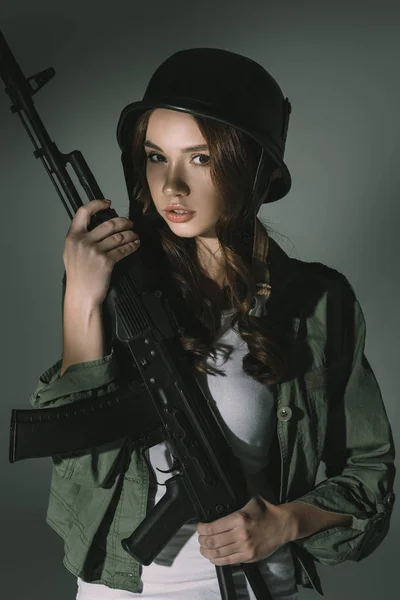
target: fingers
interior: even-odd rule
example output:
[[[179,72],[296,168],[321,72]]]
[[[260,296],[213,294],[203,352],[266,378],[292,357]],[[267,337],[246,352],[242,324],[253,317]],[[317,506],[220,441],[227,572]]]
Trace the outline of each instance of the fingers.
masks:
[[[132,231],[133,223],[128,219],[124,217],[115,217],[100,224],[90,231],[87,229],[92,217],[96,212],[109,208],[109,204],[104,200],[93,200],[79,208],[74,217],[66,237],[80,237],[85,236],[87,242],[92,243],[102,242],[103,240],[107,240],[107,244],[103,249],[107,250],[111,249],[123,242],[132,241],[138,237],[136,234],[127,236],[115,235],[120,232]],[[108,239],[110,236],[114,236],[114,242]]]
[[[91,247],[99,254],[107,254],[107,260],[113,263],[119,260],[128,253],[137,249],[140,243],[138,234],[132,230],[133,222],[125,217],[114,217],[103,222],[90,231],[86,228],[96,212],[109,208],[109,203],[104,200],[93,200],[86,204],[79,207],[74,217],[66,237],[65,248],[81,246],[87,248]]]
[[[100,199],[96,199],[80,207],[76,213],[67,234],[66,241],[66,247],[75,246],[82,243],[85,247],[90,247],[95,248],[98,253],[107,254],[107,259],[114,264],[128,253],[138,249],[140,242],[138,234],[132,230],[133,225],[132,221],[124,217],[114,217],[100,224],[90,231],[86,228],[96,212],[107,209],[110,205],[107,201]]]
[[[88,241],[95,243],[102,242],[106,240],[108,241],[110,237],[113,238],[122,240],[120,234],[129,234],[134,233],[132,230],[133,224],[130,220],[124,217],[115,217],[100,224],[91,231],[87,233]],[[136,238],[129,237],[130,241],[131,240]],[[137,233],[133,234],[137,237]]]
[[[130,220],[123,217],[114,217],[103,222],[89,231],[87,227],[96,212],[109,208],[109,204],[102,200],[94,200],[80,207],[75,215],[65,241],[63,257],[69,283],[73,282],[74,289],[91,297],[95,304],[102,304],[109,288],[111,274],[115,264],[126,256],[139,248],[139,244],[135,243],[138,239],[138,234],[132,230],[133,224]]]
[[[81,234],[87,232],[87,226],[89,225],[91,218],[96,212],[109,208],[109,204],[104,200],[96,200],[98,199],[90,201],[90,202],[79,207],[79,208],[75,214],[68,232],[68,235]]]
[[[117,248],[123,253],[129,251],[129,248],[124,247],[128,245],[133,244],[132,249],[136,250],[140,242],[138,234],[130,229],[122,231],[117,231],[116,233],[108,235],[107,237],[99,241],[97,244],[99,251],[108,253]],[[118,228],[118,225],[114,226]]]

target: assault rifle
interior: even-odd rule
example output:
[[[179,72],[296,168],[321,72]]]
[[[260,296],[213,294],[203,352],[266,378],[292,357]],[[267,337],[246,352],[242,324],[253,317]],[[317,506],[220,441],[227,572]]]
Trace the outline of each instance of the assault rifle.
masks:
[[[67,406],[32,410],[13,410],[11,421],[10,462],[24,458],[68,454],[128,435],[132,436],[136,444],[148,448],[164,440],[172,450],[174,465],[169,472],[178,471],[166,483],[166,493],[129,537],[122,541],[123,549],[141,564],[149,565],[183,524],[193,520],[211,522],[243,507],[250,500],[245,475],[226,438],[219,422],[195,377],[189,358],[180,341],[182,331],[172,308],[173,300],[160,289],[151,289],[141,253],[143,248],[115,264],[108,294],[104,305],[111,322],[113,345],[122,345],[130,360],[132,369],[139,373],[141,381],[132,382],[118,393],[100,396],[96,399],[81,400]],[[83,203],[66,168],[70,164],[89,199],[105,199],[81,152],[61,153],[50,137],[34,106],[32,97],[56,74],[52,67],[26,79],[0,31],[0,73],[11,101],[11,111],[18,114],[35,148],[34,155],[42,161],[71,219],[73,216],[67,204],[68,200],[74,214]],[[258,600],[271,600],[271,596],[256,564],[239,563]],[[222,600],[237,599],[232,574],[232,566],[215,566]],[[89,229],[118,215],[112,208],[94,214]]]

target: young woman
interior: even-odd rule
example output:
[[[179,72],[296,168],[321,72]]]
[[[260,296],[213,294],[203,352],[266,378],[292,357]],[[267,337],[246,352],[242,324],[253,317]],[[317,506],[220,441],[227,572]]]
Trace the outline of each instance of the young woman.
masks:
[[[392,436],[378,385],[364,353],[366,321],[348,279],[330,267],[289,258],[256,217],[261,204],[281,199],[291,188],[290,174],[283,160],[290,108],[277,83],[260,65],[240,55],[221,50],[200,48],[178,52],[162,64],[153,75],[142,101],[128,105],[121,114],[117,132],[129,196],[129,218],[117,217],[87,231],[93,214],[109,206],[104,200],[93,200],[78,210],[66,237],[64,255],[66,279],[63,302],[63,357],[43,374],[31,399],[35,407],[53,406],[116,390],[129,375],[112,341],[103,306],[114,265],[132,252],[141,252],[153,280],[173,289],[180,303],[179,319],[183,329],[182,344],[192,358],[193,369],[233,450],[239,458],[248,483],[249,501],[242,509],[210,523],[189,522],[180,529],[151,565],[143,567],[122,549],[121,540],[129,536],[164,493],[165,471],[172,467],[171,447],[163,441],[142,457],[129,438],[68,458],[55,457],[47,521],[65,539],[65,565],[78,579],[78,600],[125,599],[140,596],[147,599],[186,600],[221,598],[214,566],[257,563],[274,599],[295,600],[299,583],[323,594],[314,561],[331,564],[367,557],[387,535],[393,505],[394,451]],[[238,599],[255,598],[241,569],[233,569]],[[315,485],[319,462],[326,464],[326,479]]]

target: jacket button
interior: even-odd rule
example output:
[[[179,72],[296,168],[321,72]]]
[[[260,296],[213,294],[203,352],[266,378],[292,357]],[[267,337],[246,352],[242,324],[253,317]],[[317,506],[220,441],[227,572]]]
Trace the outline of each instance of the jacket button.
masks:
[[[292,409],[288,406],[283,406],[278,409],[277,416],[280,421],[284,422],[289,421],[292,416]]]

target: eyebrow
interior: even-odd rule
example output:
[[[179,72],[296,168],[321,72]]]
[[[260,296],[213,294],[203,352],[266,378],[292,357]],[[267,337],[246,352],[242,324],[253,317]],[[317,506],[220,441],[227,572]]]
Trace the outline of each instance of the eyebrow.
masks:
[[[184,148],[180,151],[183,153],[197,151],[205,150],[209,149],[207,144],[203,144],[201,145],[197,145],[185,148]],[[147,147],[152,148],[161,152],[163,152],[163,150],[149,140],[144,141],[144,146]]]

